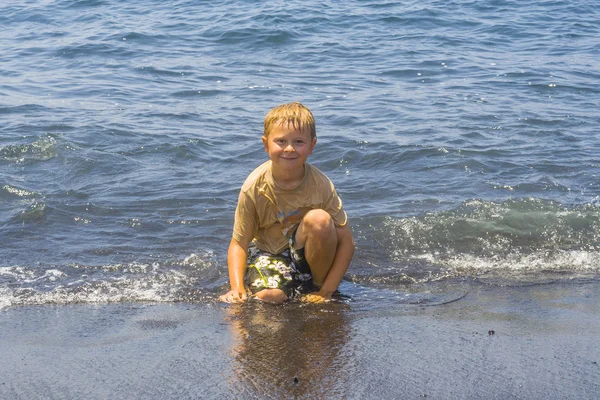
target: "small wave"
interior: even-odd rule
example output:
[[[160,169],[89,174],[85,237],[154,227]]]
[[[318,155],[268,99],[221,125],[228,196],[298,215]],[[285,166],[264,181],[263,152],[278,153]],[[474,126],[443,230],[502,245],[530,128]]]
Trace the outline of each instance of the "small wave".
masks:
[[[16,106],[10,107],[0,107],[0,114],[15,114],[19,115],[28,114],[41,113],[48,110],[46,108],[40,105],[34,104],[27,104],[25,105]]]
[[[38,222],[43,220],[49,212],[49,208],[47,206],[44,202],[36,202],[32,204],[25,210],[20,211],[15,217],[18,221],[23,222]]]
[[[20,197],[18,198],[31,197],[39,197],[40,195],[39,193],[16,187],[8,185],[4,185],[2,188],[2,192],[10,195]]]
[[[130,32],[124,35],[118,35],[117,37],[124,41],[135,41],[136,44],[140,43],[148,45],[155,45],[159,42],[167,39],[167,36],[162,34],[151,35],[138,32]]]
[[[600,209],[592,204],[572,207],[566,207],[556,202],[533,198],[510,200],[501,203],[479,200],[468,201],[455,210],[433,213],[422,216],[396,219],[390,217],[383,223],[390,231],[394,254],[398,257],[425,253],[454,255],[463,253],[479,255],[500,256],[516,252],[529,253],[541,249],[555,250],[570,249],[592,250],[600,246]]]
[[[125,41],[121,40],[121,42],[111,42],[89,43],[77,45],[66,46],[59,48],[54,52],[54,56],[68,60],[83,58],[104,57],[110,56],[126,58],[135,56],[135,50],[128,48]]]
[[[208,254],[191,254],[181,262],[161,263],[149,263],[114,264],[97,267],[80,265],[47,268],[19,267],[0,267],[0,281],[3,285],[0,289],[0,309],[12,306],[58,304],[141,302],[149,302],[212,301],[215,290],[220,287],[221,272],[214,263],[213,256]]]
[[[13,162],[22,163],[32,161],[45,161],[56,157],[58,153],[56,145],[57,144],[56,139],[50,136],[45,136],[38,138],[31,143],[24,144],[8,145],[0,148],[0,160],[4,160]]]
[[[352,273],[354,282],[376,285],[398,286],[464,278],[487,279],[497,279],[508,282],[598,278],[600,274],[600,209],[594,202],[584,205],[566,206],[556,202],[533,198],[495,202],[480,200],[471,200],[452,210],[430,213],[418,216],[401,218],[386,217],[382,222],[369,221],[370,226],[384,226],[379,231],[369,235],[368,242],[377,249],[358,256]],[[389,260],[380,254],[389,255]]]
[[[98,0],[80,0],[82,1],[78,1],[71,3],[68,4],[67,8],[72,9],[78,9],[91,8],[100,7],[108,4],[107,3],[106,1]]]
[[[467,254],[459,255],[446,259],[439,260],[440,264],[446,266],[449,271],[454,271],[456,276],[476,277],[484,280],[493,279],[534,281],[548,279],[552,280],[564,277],[571,279],[597,278],[600,274],[600,252],[596,251],[567,250],[549,251],[542,250],[529,254],[511,254],[500,257],[479,257]]]
[[[258,27],[256,28],[240,28],[223,32],[209,32],[209,36],[216,36],[218,45],[225,45],[245,43],[246,45],[250,45],[250,47],[262,45],[279,45],[286,44],[291,42],[300,36],[300,34],[291,30],[287,31],[283,30],[266,30]]]
[[[189,73],[189,71],[177,70],[171,70],[163,69],[152,66],[144,66],[138,71],[150,74],[155,76],[174,77],[181,77],[181,76]],[[223,77],[215,77],[214,82],[219,81],[223,81],[227,79]]]
[[[174,97],[186,98],[189,97],[209,97],[216,96],[224,92],[220,90],[201,89],[197,89],[199,90],[187,90],[175,92],[171,94]]]

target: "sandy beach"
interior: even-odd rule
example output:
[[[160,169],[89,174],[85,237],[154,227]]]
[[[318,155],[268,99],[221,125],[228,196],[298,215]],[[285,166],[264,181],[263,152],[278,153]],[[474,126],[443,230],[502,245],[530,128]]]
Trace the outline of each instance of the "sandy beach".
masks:
[[[579,283],[513,287],[473,286],[464,298],[448,304],[435,306],[408,305],[382,310],[356,311],[348,304],[270,306],[256,303],[233,306],[218,304],[123,304],[14,307],[0,311],[0,351],[3,361],[0,365],[0,399],[110,399],[331,398],[536,399],[596,399],[600,390],[600,309],[600,285]]]

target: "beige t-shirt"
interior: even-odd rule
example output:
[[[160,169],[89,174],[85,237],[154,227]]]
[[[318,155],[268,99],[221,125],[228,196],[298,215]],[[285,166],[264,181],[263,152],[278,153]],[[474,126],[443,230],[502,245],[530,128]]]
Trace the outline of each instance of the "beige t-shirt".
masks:
[[[248,176],[241,189],[235,214],[233,238],[239,242],[243,241],[247,243],[253,241],[260,250],[274,254],[278,254],[288,247],[288,241],[307,212],[313,209],[322,209],[329,213],[337,226],[344,226],[347,222],[347,216],[342,207],[342,202],[336,192],[333,184],[325,174],[309,164],[305,164],[305,175],[299,186],[293,189],[286,189],[281,187],[274,181],[271,171],[271,161],[269,160],[258,167]]]

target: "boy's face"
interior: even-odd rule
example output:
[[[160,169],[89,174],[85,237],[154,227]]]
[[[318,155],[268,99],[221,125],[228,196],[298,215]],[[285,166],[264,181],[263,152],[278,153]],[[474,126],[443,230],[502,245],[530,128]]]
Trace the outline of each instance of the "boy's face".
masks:
[[[273,126],[268,138],[263,135],[262,140],[266,151],[273,164],[273,167],[281,170],[292,171],[298,169],[302,169],[309,155],[311,154],[316,143],[316,139],[311,139],[310,129],[295,128],[292,124],[277,124]]]

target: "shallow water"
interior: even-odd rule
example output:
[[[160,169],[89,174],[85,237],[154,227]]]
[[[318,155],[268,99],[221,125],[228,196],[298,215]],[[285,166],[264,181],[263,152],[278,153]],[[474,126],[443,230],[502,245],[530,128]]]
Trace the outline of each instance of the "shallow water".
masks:
[[[0,8],[2,62],[0,73],[0,307],[29,304],[143,301],[214,301],[227,284],[225,257],[238,189],[246,175],[266,158],[260,142],[263,115],[276,104],[298,100],[315,112],[319,142],[311,161],[333,179],[349,214],[357,245],[356,257],[341,288],[342,300],[369,309],[384,299],[437,303],[462,296],[461,281],[508,285],[535,284],[566,280],[597,280],[600,275],[600,147],[598,137],[600,98],[598,9],[592,1],[511,2],[427,1],[398,3],[379,1],[320,2],[197,2],[37,1],[4,3]]]
[[[597,333],[600,329],[600,284],[565,283],[543,286],[501,287],[475,287],[463,300],[437,307],[414,305],[357,310],[355,306],[342,303],[318,304],[290,303],[280,306],[250,302],[240,305],[174,303],[146,304],[133,303],[10,307],[0,312],[0,352],[4,360],[0,365],[0,397],[9,399],[56,398],[129,398],[160,399],[209,398],[213,399],[314,398],[374,399],[391,398],[461,399],[468,398],[504,399],[557,398],[596,399],[600,387]]]

